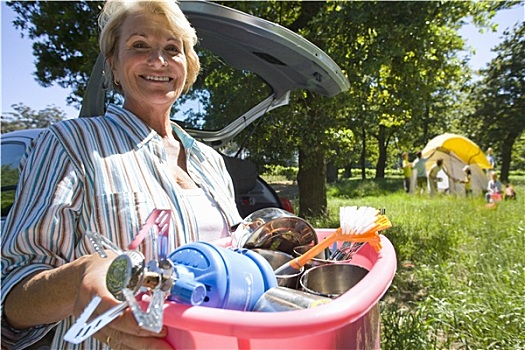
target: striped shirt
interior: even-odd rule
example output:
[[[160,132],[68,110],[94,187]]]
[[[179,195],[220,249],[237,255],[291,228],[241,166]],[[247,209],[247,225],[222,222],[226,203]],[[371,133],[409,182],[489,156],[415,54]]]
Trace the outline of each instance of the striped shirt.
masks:
[[[85,234],[91,230],[102,234],[121,247],[127,247],[153,209],[172,209],[169,252],[179,246],[200,239],[193,210],[171,177],[161,137],[140,119],[122,108],[110,104],[104,117],[82,118],[60,122],[43,131],[28,150],[20,165],[21,173],[16,200],[2,230],[2,306],[8,291],[26,276],[37,271],[57,267],[94,251]],[[173,129],[184,147],[189,175],[216,203],[229,227],[238,223],[241,219],[236,208],[233,185],[222,158],[216,151],[194,139],[174,123]],[[2,343],[17,349],[32,344],[46,334],[55,324],[47,325],[20,332],[5,327],[2,323]],[[75,320],[71,317],[58,323],[52,349],[93,349],[106,347],[92,337],[77,346],[63,341],[63,336]],[[139,248],[148,261],[154,258],[155,247],[150,236],[142,242]]]

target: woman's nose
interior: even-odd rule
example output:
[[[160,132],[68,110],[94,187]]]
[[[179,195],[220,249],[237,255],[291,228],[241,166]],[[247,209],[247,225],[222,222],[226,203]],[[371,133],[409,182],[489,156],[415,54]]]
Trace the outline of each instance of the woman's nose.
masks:
[[[168,61],[163,52],[162,49],[153,49],[148,59],[148,63],[151,65],[160,67],[168,65]]]

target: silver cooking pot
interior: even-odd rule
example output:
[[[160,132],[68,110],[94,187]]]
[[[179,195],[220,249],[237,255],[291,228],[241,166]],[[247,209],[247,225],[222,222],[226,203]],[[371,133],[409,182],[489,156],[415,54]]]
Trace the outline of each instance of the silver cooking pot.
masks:
[[[277,208],[265,208],[256,211],[247,216],[237,228],[233,235],[233,245],[239,248],[255,249],[256,248],[280,251],[292,255],[294,247],[304,245],[317,244],[318,240],[315,230],[307,221],[284,210]]]

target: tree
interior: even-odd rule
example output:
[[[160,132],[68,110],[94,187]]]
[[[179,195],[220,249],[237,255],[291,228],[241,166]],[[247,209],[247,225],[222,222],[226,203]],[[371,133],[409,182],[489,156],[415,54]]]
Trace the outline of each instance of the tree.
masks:
[[[366,163],[375,159],[378,176],[382,176],[388,157],[388,149],[396,139],[407,138],[403,143],[422,146],[433,136],[453,123],[443,117],[443,110],[450,110],[457,99],[455,93],[462,84],[464,66],[454,54],[464,46],[456,31],[466,16],[473,16],[475,22],[483,26],[495,10],[509,6],[512,2],[374,2],[308,1],[288,2],[276,1],[242,2],[225,2],[226,6],[233,7],[280,24],[300,34],[324,50],[341,66],[351,82],[350,92],[329,99],[304,91],[293,93],[290,106],[273,110],[268,119],[260,122],[258,132],[252,135],[247,151],[250,155],[258,155],[262,162],[288,160],[293,155],[299,155],[299,169],[300,215],[316,216],[324,214],[327,208],[326,195],[326,162],[333,157],[333,145],[336,140],[334,130],[350,130],[356,143],[347,150],[339,149],[340,154],[359,152],[363,178]],[[12,2],[12,6],[18,14],[16,25],[29,33],[31,38],[41,40],[34,48],[37,59],[37,76],[43,84],[54,81],[76,88],[72,101],[82,96],[86,80],[96,56],[96,17],[102,4],[93,2],[73,2],[67,7],[61,2]],[[237,81],[235,77],[207,75],[205,71],[193,92],[218,119],[224,110],[227,94],[208,95],[204,83],[224,86],[223,93],[242,86],[248,96],[259,96],[259,86],[250,80]],[[199,124],[203,120],[198,114],[192,114],[190,122]],[[375,143],[379,152],[371,152]],[[355,161],[356,154],[347,157]]]
[[[19,130],[39,128],[45,128],[58,121],[66,119],[66,113],[58,107],[54,106],[49,106],[43,110],[35,111],[21,103],[11,106],[17,112],[7,112],[6,114],[1,116],[1,122],[2,126],[1,131],[3,133]]]
[[[389,148],[397,138],[413,149],[423,147],[428,140],[437,134],[450,129],[459,95],[469,74],[464,63],[456,56],[465,44],[457,32],[465,16],[472,15],[480,26],[486,26],[493,11],[507,4],[491,2],[474,3],[470,2],[347,2],[343,3],[333,2],[333,11],[324,14],[328,18],[320,20],[315,31],[326,37],[325,48],[347,73],[352,87],[345,99],[348,117],[348,125],[361,140],[361,167],[369,158],[369,144],[377,144],[376,176],[383,177]]]
[[[7,3],[18,16],[12,24],[24,33],[33,41],[33,54],[35,58],[35,79],[41,85],[46,87],[56,82],[59,86],[72,89],[73,94],[67,97],[68,104],[79,105],[84,93],[90,73],[98,55],[98,33],[97,18],[104,2],[90,1],[13,1]]]
[[[492,145],[501,154],[501,172],[500,179],[507,182],[511,163],[513,146],[521,137],[525,129],[525,25],[523,21],[519,26],[514,27],[512,31],[504,31],[504,41],[492,50],[498,54],[489,64],[488,68],[481,71],[483,79],[477,83],[476,97],[478,105],[476,111],[469,120],[473,120],[480,129],[481,134],[486,145]]]

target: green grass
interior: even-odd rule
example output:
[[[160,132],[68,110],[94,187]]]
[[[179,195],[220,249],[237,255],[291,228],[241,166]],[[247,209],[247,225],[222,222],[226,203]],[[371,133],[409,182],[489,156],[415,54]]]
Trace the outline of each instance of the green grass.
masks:
[[[434,197],[407,195],[401,190],[401,179],[386,179],[378,181],[347,180],[328,188],[330,216],[314,221],[314,227],[338,227],[338,207],[346,205],[370,206],[386,209],[386,214],[393,224],[392,228],[384,232],[395,247],[398,261],[398,269],[391,287],[381,302],[382,334],[382,349],[525,349],[525,220],[524,216],[525,178],[510,178],[518,191],[518,201],[501,202],[496,209],[487,209],[482,197],[470,199],[452,196],[442,196]]]
[[[384,232],[396,249],[398,268],[391,286],[380,302],[381,310],[381,337],[382,349],[521,349],[525,348],[525,175],[514,173],[509,178],[517,191],[518,201],[503,201],[494,209],[487,208],[483,197],[467,198],[444,195],[435,197],[408,195],[402,190],[402,181],[400,177],[377,180],[362,180],[354,178],[331,185],[327,188],[329,214],[325,217],[309,220],[316,227],[339,227],[339,207],[351,205],[385,208],[393,227]]]

